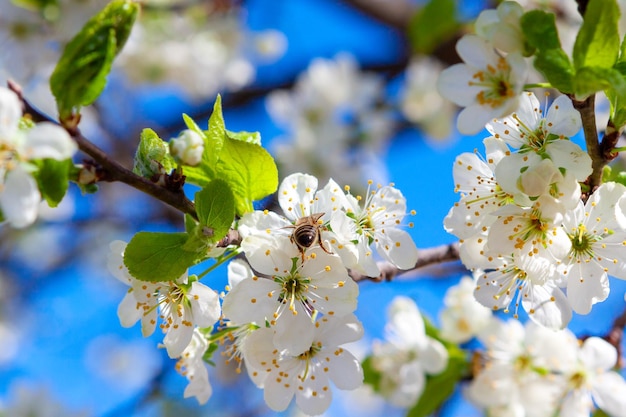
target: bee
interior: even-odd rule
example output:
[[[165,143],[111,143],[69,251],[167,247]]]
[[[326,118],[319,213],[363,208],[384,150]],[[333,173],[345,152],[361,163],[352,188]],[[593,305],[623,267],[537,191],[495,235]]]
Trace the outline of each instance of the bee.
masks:
[[[328,254],[332,254],[333,253],[326,249],[321,238],[321,230],[322,226],[319,220],[325,213],[318,213],[298,219],[293,227],[293,232],[290,238],[291,242],[295,244],[301,252],[303,260],[304,262],[304,255],[305,251],[316,243]]]

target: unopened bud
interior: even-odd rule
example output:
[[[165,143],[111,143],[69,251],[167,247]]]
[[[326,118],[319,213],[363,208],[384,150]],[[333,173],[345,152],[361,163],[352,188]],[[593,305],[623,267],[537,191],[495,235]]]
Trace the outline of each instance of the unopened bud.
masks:
[[[185,165],[195,166],[200,163],[204,149],[204,142],[201,136],[192,130],[186,129],[178,137],[170,140],[170,151],[172,156]]]

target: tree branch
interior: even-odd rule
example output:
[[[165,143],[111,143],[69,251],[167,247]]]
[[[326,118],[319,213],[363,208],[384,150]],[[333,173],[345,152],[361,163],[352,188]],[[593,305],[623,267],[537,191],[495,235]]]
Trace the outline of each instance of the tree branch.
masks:
[[[580,102],[570,95],[572,102],[575,109],[579,112],[581,116],[587,151],[592,160],[592,173],[585,182],[589,187],[589,195],[601,184],[603,167],[608,163],[600,146],[596,125],[595,112],[595,95],[591,95],[586,99]]]
[[[169,189],[136,174],[109,157],[105,152],[83,136],[78,128],[72,129],[65,128],[75,141],[81,151],[93,158],[98,171],[96,181],[122,182],[159,200],[171,206],[184,213],[190,214],[193,218],[197,217],[194,203],[187,198],[182,189]],[[8,87],[17,94],[22,103],[24,114],[28,114],[36,123],[44,121],[58,124],[58,122],[34,107],[23,96],[20,86],[9,80]]]
[[[396,276],[422,268],[436,264],[447,262],[456,261],[460,259],[459,254],[459,244],[456,242],[450,244],[442,245],[430,248],[420,249],[418,259],[414,267],[408,270],[402,270],[388,262],[379,262],[378,265],[381,272],[377,277],[371,277],[363,275],[351,270],[349,274],[355,282],[366,280],[377,282],[388,281],[392,281]]]

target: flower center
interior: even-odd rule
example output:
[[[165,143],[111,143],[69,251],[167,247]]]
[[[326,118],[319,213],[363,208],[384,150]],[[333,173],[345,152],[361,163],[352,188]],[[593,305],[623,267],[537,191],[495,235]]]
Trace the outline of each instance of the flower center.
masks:
[[[510,67],[504,58],[500,57],[496,66],[489,65],[486,71],[478,71],[473,76],[474,81],[469,82],[470,86],[486,87],[478,93],[476,97],[477,101],[480,105],[488,106],[494,108],[501,106],[503,102],[515,96],[515,92],[509,80],[510,71]]]

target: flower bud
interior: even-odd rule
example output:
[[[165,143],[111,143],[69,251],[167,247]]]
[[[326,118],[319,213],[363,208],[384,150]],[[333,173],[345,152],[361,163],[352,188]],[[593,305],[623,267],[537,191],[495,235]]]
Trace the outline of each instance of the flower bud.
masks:
[[[204,143],[202,137],[192,130],[186,129],[176,138],[170,139],[170,151],[172,156],[178,161],[186,165],[195,166],[200,163],[204,149]]]

